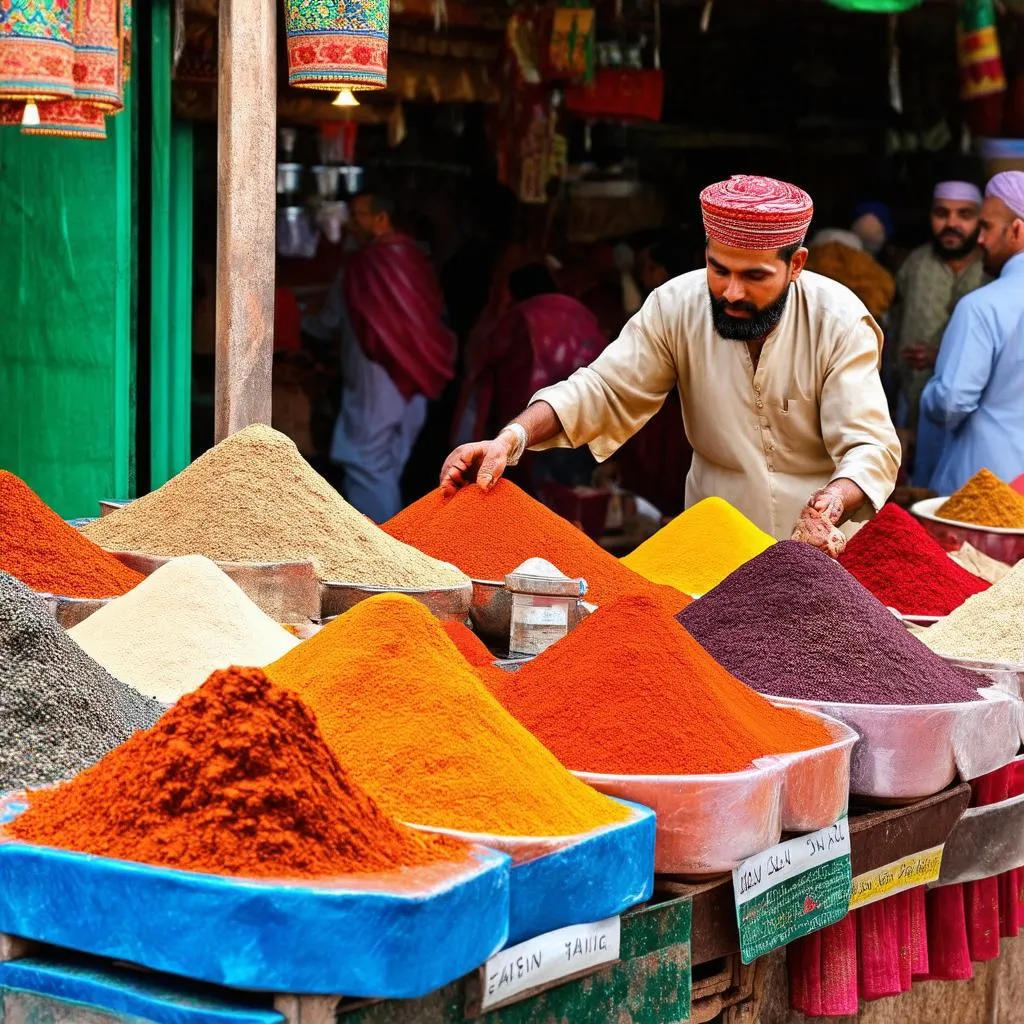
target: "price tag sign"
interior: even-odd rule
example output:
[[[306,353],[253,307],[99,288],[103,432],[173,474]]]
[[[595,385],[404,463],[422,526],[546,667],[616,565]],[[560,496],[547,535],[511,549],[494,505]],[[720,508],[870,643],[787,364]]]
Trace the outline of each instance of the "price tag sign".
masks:
[[[760,956],[794,940],[835,923],[845,917],[850,907],[852,878],[848,821],[845,817],[828,828],[784,842],[747,860],[732,872],[742,962],[747,965]]]
[[[504,1004],[536,989],[586,973],[602,965],[619,960],[620,951],[620,917],[614,917],[603,921],[566,927],[542,935],[496,953],[481,969],[481,1010],[486,1011],[500,1004]]]
[[[939,845],[930,849],[909,855],[901,859],[853,878],[850,906],[851,910],[860,908],[895,894],[936,881],[939,877],[941,869],[943,846]]]

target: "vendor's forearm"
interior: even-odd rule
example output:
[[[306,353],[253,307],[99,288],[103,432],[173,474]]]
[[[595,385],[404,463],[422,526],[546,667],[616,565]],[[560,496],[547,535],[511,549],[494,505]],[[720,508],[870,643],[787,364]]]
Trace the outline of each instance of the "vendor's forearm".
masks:
[[[557,436],[563,430],[557,415],[551,405],[544,401],[538,401],[533,403],[512,421],[519,424],[527,431],[527,448],[548,441]]]
[[[862,506],[867,499],[865,493],[859,485],[849,478],[839,478],[832,481],[828,486],[840,495],[843,501],[844,511],[844,516],[850,516]]]

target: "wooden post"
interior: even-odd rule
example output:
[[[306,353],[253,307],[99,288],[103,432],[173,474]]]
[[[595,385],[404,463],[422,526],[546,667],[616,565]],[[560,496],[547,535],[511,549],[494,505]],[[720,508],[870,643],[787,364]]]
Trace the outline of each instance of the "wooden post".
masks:
[[[217,242],[215,438],[216,442],[254,422],[270,423],[274,304],[276,172],[276,0],[219,0],[218,173],[218,238]]]

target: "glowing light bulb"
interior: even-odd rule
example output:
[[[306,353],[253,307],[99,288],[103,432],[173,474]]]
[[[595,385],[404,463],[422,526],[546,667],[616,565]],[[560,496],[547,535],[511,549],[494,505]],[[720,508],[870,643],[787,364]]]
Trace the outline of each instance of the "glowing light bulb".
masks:
[[[26,102],[21,123],[25,127],[38,127],[40,124],[40,117],[38,108],[34,100],[30,99]]]
[[[342,107],[355,107],[360,105],[359,101],[350,88],[343,88],[332,102],[332,105]]]

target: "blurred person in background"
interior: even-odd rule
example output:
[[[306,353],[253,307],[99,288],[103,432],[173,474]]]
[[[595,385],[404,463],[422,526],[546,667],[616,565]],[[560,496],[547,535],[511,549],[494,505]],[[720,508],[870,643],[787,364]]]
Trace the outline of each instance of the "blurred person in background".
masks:
[[[340,339],[342,352],[342,397],[330,450],[331,461],[343,470],[341,489],[347,501],[376,522],[384,522],[402,508],[400,481],[414,444],[426,421],[428,401],[437,399],[455,372],[457,340],[444,321],[444,302],[435,272],[427,256],[412,237],[394,229],[394,202],[383,193],[365,192],[352,199],[350,229],[355,246],[320,315],[329,314],[330,327]]]
[[[943,495],[952,494],[983,467],[1009,482],[1024,471],[1024,171],[1005,171],[994,176],[988,184],[981,212],[979,240],[985,271],[997,279],[963,297],[957,305],[942,341],[934,374],[921,397],[921,418],[927,417],[945,433],[942,452],[929,487]]]
[[[913,446],[911,481],[918,486],[926,486],[938,463],[944,434],[931,420],[919,421],[920,396],[934,372],[943,333],[959,300],[986,282],[978,240],[982,193],[974,183],[963,181],[943,181],[934,187],[930,215],[931,241],[912,251],[896,275],[897,300],[890,323],[890,338],[896,354],[899,382],[895,421]]]
[[[560,292],[550,268],[538,261],[512,271],[507,285],[512,303],[493,328],[486,325],[472,335],[466,354],[465,375],[456,416],[457,440],[476,440],[492,435],[522,408],[535,391],[565,378],[580,367],[588,364],[602,352],[608,341],[593,314],[579,300]]]

